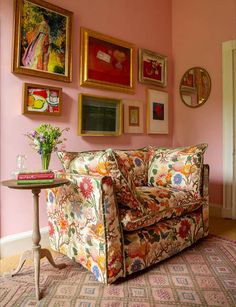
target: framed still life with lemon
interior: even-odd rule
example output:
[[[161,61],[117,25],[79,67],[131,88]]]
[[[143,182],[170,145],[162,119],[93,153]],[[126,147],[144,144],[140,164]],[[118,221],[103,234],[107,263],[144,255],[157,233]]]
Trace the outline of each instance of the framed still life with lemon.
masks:
[[[23,114],[36,114],[47,115],[60,116],[62,109],[62,88],[41,85],[37,84],[25,83],[23,91]]]
[[[14,42],[13,65],[12,69],[13,73],[23,74],[68,82],[72,82],[71,41],[72,15],[73,13],[64,9],[42,0],[15,0],[15,6],[14,10],[15,16]]]

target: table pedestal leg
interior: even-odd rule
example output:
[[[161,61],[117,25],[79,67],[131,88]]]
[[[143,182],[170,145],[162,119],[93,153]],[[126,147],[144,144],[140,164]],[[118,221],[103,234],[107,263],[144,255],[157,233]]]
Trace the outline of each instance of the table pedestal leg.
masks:
[[[40,300],[39,279],[40,281],[40,259],[46,257],[49,262],[52,266],[56,268],[61,269],[66,267],[66,264],[62,263],[63,264],[56,264],[53,259],[51,252],[47,249],[41,249],[41,245],[39,244],[41,239],[41,236],[39,226],[39,195],[41,190],[38,188],[32,189],[32,190],[34,201],[34,205],[33,224],[32,241],[33,243],[32,250],[25,251],[22,255],[19,262],[17,268],[13,271],[11,273],[12,278],[15,275],[20,271],[24,264],[27,258],[31,258],[32,260],[32,253],[33,255],[34,266],[35,276],[35,291],[37,300]]]
[[[63,263],[59,264],[56,264],[53,259],[51,252],[47,249],[41,249],[41,258],[42,258],[46,257],[49,262],[52,266],[56,268],[61,269],[65,268],[67,265]]]
[[[32,246],[34,260],[35,278],[35,288],[36,296],[37,300],[40,300],[39,282],[40,274],[40,255],[41,247],[39,243],[41,239],[41,236],[39,228],[39,197],[40,189],[32,189],[33,196],[34,200],[34,207],[33,226],[33,231],[32,236],[33,248]]]
[[[27,259],[27,258],[31,258],[32,256],[32,250],[28,250],[24,252],[21,257],[19,263],[17,267],[14,271],[11,272],[11,276],[13,277],[15,275],[20,271],[24,264]]]

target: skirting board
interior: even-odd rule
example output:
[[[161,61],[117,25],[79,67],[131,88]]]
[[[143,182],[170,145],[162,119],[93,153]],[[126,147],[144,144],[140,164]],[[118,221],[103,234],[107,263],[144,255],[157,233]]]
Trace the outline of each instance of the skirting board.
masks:
[[[32,231],[27,231],[29,232],[25,232],[7,236],[0,239],[0,258],[3,258],[23,253],[24,251],[29,250],[32,248]],[[43,247],[48,247],[49,245],[48,231],[48,227],[44,227],[40,229],[41,237],[40,245]]]
[[[218,204],[210,203],[209,208],[209,212],[210,216],[215,217],[230,218],[231,220],[232,216],[232,212],[230,208],[222,208],[224,207],[220,204]]]

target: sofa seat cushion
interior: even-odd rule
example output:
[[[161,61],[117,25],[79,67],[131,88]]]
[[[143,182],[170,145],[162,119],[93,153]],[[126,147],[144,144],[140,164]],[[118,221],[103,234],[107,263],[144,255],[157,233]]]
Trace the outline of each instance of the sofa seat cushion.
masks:
[[[124,246],[125,262],[126,274],[130,274],[139,271],[148,267],[175,254],[180,251],[189,246],[199,239],[204,236],[203,220],[202,217],[201,209],[199,209],[188,215],[187,215],[173,219],[165,220],[161,222],[143,229],[132,232],[124,232]]]
[[[125,230],[130,231],[136,230],[145,227],[152,225],[162,220],[181,216],[185,214],[196,210],[203,205],[205,200],[195,193],[188,191],[179,190],[175,188],[155,187],[139,187],[136,188],[139,201],[143,206],[143,211],[130,209],[129,210],[122,208],[120,210],[121,222]]]
[[[149,147],[149,156],[148,179],[148,185],[154,186],[173,187],[184,190],[190,190],[200,194],[201,184],[201,176],[203,165],[203,156],[205,151],[207,147],[207,144],[200,144],[186,147],[172,148],[160,148],[152,146]]]

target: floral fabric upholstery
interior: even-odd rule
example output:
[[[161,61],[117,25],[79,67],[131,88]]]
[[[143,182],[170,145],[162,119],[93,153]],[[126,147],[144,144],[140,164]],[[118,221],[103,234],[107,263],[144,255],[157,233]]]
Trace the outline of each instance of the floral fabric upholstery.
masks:
[[[141,207],[135,193],[135,187],[130,177],[125,178],[125,177],[120,170],[114,153],[112,149],[106,149],[108,150],[85,152],[58,152],[58,156],[63,165],[65,171],[71,173],[75,174],[96,176],[98,175],[107,176],[105,175],[111,176],[115,183],[116,191],[116,197],[118,202],[125,206],[139,210]]]
[[[194,243],[199,239],[208,235],[209,223],[209,206],[208,191],[209,167],[203,164],[203,154],[207,146],[203,144],[184,148],[172,149],[159,148],[152,146],[139,150],[110,150],[77,153],[67,152],[60,152],[58,155],[66,172],[55,175],[68,179],[70,183],[54,189],[47,190],[47,201],[50,245],[53,249],[62,253],[73,259],[91,271],[100,282],[107,283],[112,283],[120,277],[139,271],[175,254]]]
[[[92,271],[98,280],[104,283],[110,283],[114,281],[119,277],[124,275],[123,262],[122,234],[118,217],[118,212],[114,196],[113,183],[111,177],[93,177],[77,175],[67,176],[71,183],[55,189],[47,190],[47,203],[50,245],[55,250],[70,257]]]
[[[137,272],[171,256],[179,252],[192,244],[204,236],[203,223],[201,209],[196,211],[182,217],[174,218],[162,221],[153,225],[134,232],[128,232],[124,234],[124,240],[125,262],[126,274],[130,274]]]
[[[158,187],[138,187],[137,190],[138,197],[144,208],[143,212],[141,213],[136,210],[131,209],[129,210],[121,208],[120,210],[121,220],[122,225],[125,230],[131,231],[146,227],[154,224],[162,220],[177,217],[191,212],[197,209],[203,205],[204,199],[195,194],[190,191],[185,191],[172,188]]]
[[[204,236],[207,236],[209,231],[209,189],[208,191],[209,183],[209,165],[205,165],[203,166],[202,185],[202,195],[205,200],[204,205],[203,203],[202,211],[204,226]]]
[[[135,186],[147,186],[148,180],[148,151],[145,147],[141,149],[133,150],[114,150],[115,154],[118,163],[118,167],[126,179],[127,178],[131,177],[131,179]]]
[[[172,149],[164,148],[160,148],[150,147],[150,154],[148,174],[148,181],[149,185],[155,186],[172,187],[179,189],[186,190],[190,190],[200,194],[201,179],[201,175],[203,164],[203,155],[207,147],[207,144],[202,144],[194,146],[184,147]]]

